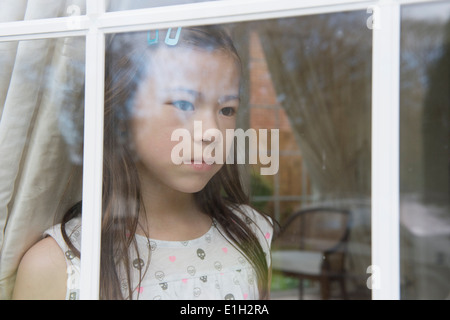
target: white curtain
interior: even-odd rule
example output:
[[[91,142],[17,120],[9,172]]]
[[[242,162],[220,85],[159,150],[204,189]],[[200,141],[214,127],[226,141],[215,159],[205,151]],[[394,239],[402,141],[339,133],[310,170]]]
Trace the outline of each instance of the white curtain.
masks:
[[[82,117],[84,82],[84,37],[72,38],[64,38],[0,43],[0,299],[10,299],[13,290],[16,271],[21,258],[30,247],[39,240],[44,230],[56,222],[62,211],[81,198],[81,176],[80,152],[82,140],[82,123],[76,127]],[[0,22],[60,17],[68,15],[67,8],[71,5],[77,5],[83,14],[85,10],[85,0],[70,0],[66,1],[54,0],[2,0],[0,4]]]
[[[364,198],[370,196],[370,159],[371,137],[370,133],[371,97],[371,30],[358,28],[360,21],[364,21],[364,11],[353,13],[338,13],[264,21],[258,24],[263,48],[277,93],[288,116],[316,192],[327,197],[333,196],[338,199],[349,198]]]
[[[370,208],[371,154],[371,64],[372,37],[370,29],[359,27],[365,19],[365,11],[349,12],[307,16],[265,21],[257,24],[262,46],[277,94],[288,117],[314,189],[313,194],[319,196],[316,202],[336,206],[343,206],[352,211],[352,225],[348,250],[349,255],[347,272],[352,275],[356,285],[365,288],[365,276],[360,276],[361,270],[365,270],[370,263]]]

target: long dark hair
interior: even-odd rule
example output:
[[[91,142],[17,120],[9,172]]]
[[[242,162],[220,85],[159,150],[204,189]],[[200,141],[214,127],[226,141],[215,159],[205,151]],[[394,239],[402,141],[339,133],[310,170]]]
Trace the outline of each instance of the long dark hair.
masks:
[[[110,41],[106,57],[104,152],[103,169],[103,184],[101,254],[100,299],[132,299],[134,289],[138,284],[131,284],[130,251],[134,250],[139,255],[136,239],[128,235],[134,235],[139,224],[139,213],[142,208],[142,198],[139,179],[135,163],[133,145],[128,136],[128,125],[135,93],[140,82],[144,77],[153,45],[148,44],[150,33],[139,32],[128,34],[116,34]],[[237,164],[225,164],[203,189],[194,195],[196,203],[201,210],[216,220],[232,245],[240,251],[254,267],[257,276],[260,299],[268,299],[268,267],[265,255],[256,235],[252,230],[240,206],[249,204],[249,199],[245,193],[240,179]],[[222,28],[216,26],[184,28],[177,45],[194,47],[203,50],[221,50],[227,52],[236,58],[236,63],[240,66],[239,56],[230,38]],[[64,216],[61,227],[63,235],[76,256],[80,256],[80,252],[74,247],[66,233],[65,224],[70,220],[81,213],[81,202],[70,209]],[[122,276],[126,276],[128,295],[123,292]],[[159,30],[159,40],[163,42],[162,32]],[[144,270],[138,279],[143,279]],[[119,268],[126,274],[119,273]]]

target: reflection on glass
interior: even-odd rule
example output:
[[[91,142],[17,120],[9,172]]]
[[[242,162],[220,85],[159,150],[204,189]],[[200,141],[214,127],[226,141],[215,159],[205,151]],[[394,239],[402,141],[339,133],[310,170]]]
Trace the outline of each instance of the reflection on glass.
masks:
[[[271,298],[276,299],[368,298],[366,269],[370,264],[370,145],[371,31],[366,26],[366,11],[214,26],[181,28],[109,35],[106,56],[103,208],[100,294],[102,299],[267,299],[269,292],[268,264],[273,265]],[[78,299],[79,235],[81,202],[77,202],[65,215],[65,239],[61,238],[65,261],[69,264],[69,285],[65,290],[66,299]],[[78,108],[61,99],[63,126],[69,134],[64,134],[72,161],[79,161],[77,130]],[[321,272],[334,276],[326,286],[310,274]],[[264,213],[283,228],[275,239],[272,227],[264,217]],[[246,190],[250,192],[250,202],[258,212],[248,208]],[[69,73],[69,80],[79,79],[77,75]]]
[[[275,150],[271,134],[262,145],[255,139],[268,132],[236,128],[237,118],[246,98],[242,92],[243,78],[243,62],[230,36],[231,26],[197,26],[112,35],[108,42],[106,61],[104,178],[102,238],[101,297],[108,299],[263,299],[268,297],[270,251],[270,242],[273,235],[272,225],[266,217],[246,206],[247,200],[240,178],[238,164],[255,159],[271,159],[268,149]],[[264,172],[267,163],[257,172]]]
[[[449,151],[449,116],[450,102],[448,93],[450,85],[450,5],[446,3],[404,6],[402,10],[401,57],[401,155],[400,161],[401,221],[400,227],[401,235],[401,298],[406,299],[448,299],[450,292],[450,262]]]
[[[278,267],[284,264],[274,260],[273,297],[298,297],[298,284],[309,293],[316,291],[315,298],[363,298],[367,293],[365,269],[370,265],[370,232],[368,199],[370,195],[370,115],[371,33],[365,25],[365,13],[352,13],[233,24],[224,26],[183,28],[114,35],[108,42],[105,103],[105,150],[102,251],[102,296],[108,298],[169,299],[179,298],[258,299],[266,297],[268,245],[273,233],[260,214],[251,215],[260,229],[254,233],[260,240],[256,243],[242,223],[235,215],[245,202],[243,191],[250,190],[253,207],[284,226],[300,209],[322,207],[327,210],[315,210],[318,224],[307,223],[311,235],[324,238],[311,241],[321,244],[321,250],[334,249],[323,259],[320,251],[308,256],[316,261],[298,261],[319,267],[322,261],[331,266],[326,272],[339,272],[336,291],[332,282],[327,289],[312,281],[300,281]],[[216,144],[212,166],[208,167],[204,151]],[[279,165],[267,175],[269,164],[263,159],[276,159]],[[293,248],[302,248],[294,238],[282,243]],[[274,240],[274,256],[280,258],[275,251],[286,249]],[[334,241],[321,231],[334,228]],[[223,29],[230,35],[235,51],[226,36],[217,30]],[[194,164],[198,150],[204,163]],[[328,212],[345,215],[336,221]],[[231,143],[227,138],[228,129],[235,135]],[[256,252],[265,253],[266,259],[257,259]],[[227,208],[231,203],[240,204],[230,212]],[[239,174],[244,186],[239,186],[235,170]],[[117,261],[118,272],[109,268]],[[220,234],[230,235],[229,243]],[[215,139],[206,138],[207,130]],[[190,217],[186,222],[183,217],[185,213]],[[242,141],[237,132],[244,133]],[[211,126],[219,130],[208,131]]]
[[[286,229],[273,243],[273,265],[272,298],[277,299],[343,299],[361,299],[370,298],[370,292],[366,285],[367,276],[366,271],[370,264],[370,177],[371,69],[371,31],[366,26],[367,14],[360,12],[352,12],[255,22],[245,25],[248,36],[249,107],[247,123],[249,127],[279,128],[280,170],[271,178],[256,175],[257,167],[250,168],[251,176],[252,203],[271,215]],[[309,207],[318,216],[324,214],[315,209],[323,207],[337,211],[350,211],[351,223],[349,230],[345,219],[340,222],[333,222],[332,215],[320,221],[325,224],[340,226],[336,239],[346,239],[339,247],[335,256],[330,256],[325,264],[336,265],[329,270],[337,275],[336,279],[328,287],[321,286],[315,277],[304,278],[304,268],[314,267],[308,271],[310,275],[320,273],[321,264],[315,258],[323,256],[311,246],[302,247],[298,241],[308,233],[302,232],[296,236],[290,233],[292,218]],[[332,247],[338,243],[326,238],[326,234],[318,232],[324,226],[308,223],[307,229],[317,230],[315,240]],[[294,249],[291,255],[284,256],[283,252]],[[294,268],[285,267],[293,263]],[[342,264],[334,264],[338,259]],[[343,236],[349,231],[349,237]]]
[[[0,228],[2,232],[0,236],[0,299],[10,299],[14,293],[14,298],[50,298],[45,288],[33,292],[40,275],[31,276],[26,269],[39,265],[39,261],[33,258],[25,259],[15,282],[19,263],[26,252],[36,252],[36,243],[41,243],[42,236],[47,229],[60,222],[64,212],[81,199],[83,124],[84,67],[84,38],[71,38],[51,39],[0,43],[0,189]],[[42,259],[49,262],[49,266],[53,262],[43,250]],[[62,245],[64,240],[55,233],[55,238]],[[65,263],[61,271],[63,275],[67,273]]]

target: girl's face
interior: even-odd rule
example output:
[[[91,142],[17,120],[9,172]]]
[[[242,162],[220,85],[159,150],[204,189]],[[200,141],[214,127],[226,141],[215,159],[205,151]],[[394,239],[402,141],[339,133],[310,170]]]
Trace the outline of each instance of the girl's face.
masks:
[[[138,166],[142,180],[147,179],[153,185],[160,184],[181,192],[192,193],[200,191],[219,170],[225,161],[230,142],[225,143],[226,129],[235,129],[237,110],[239,106],[239,87],[240,75],[236,60],[230,53],[222,51],[210,51],[181,47],[171,48],[161,47],[152,55],[149,75],[139,86],[135,102],[131,124],[132,136],[138,158]],[[201,138],[207,129],[214,129],[221,132],[224,142],[221,146],[225,158],[210,165],[203,155],[206,147],[213,142]],[[191,146],[190,154],[183,153],[183,163],[175,164],[171,156],[173,148],[182,141],[171,141],[172,133],[181,128],[186,129],[190,134],[187,142],[183,136],[183,146]],[[199,135],[199,124],[201,124],[201,135]],[[196,129],[194,134],[194,121]]]

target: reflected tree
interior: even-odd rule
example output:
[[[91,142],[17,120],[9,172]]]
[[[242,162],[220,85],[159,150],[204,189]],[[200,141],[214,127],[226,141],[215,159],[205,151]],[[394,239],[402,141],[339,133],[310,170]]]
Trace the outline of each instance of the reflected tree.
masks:
[[[424,185],[424,201],[449,206],[450,159],[449,156],[449,145],[450,135],[449,120],[450,98],[450,20],[446,23],[443,44],[438,52],[438,57],[430,66],[428,70],[428,89],[424,100],[423,117],[423,135]]]

